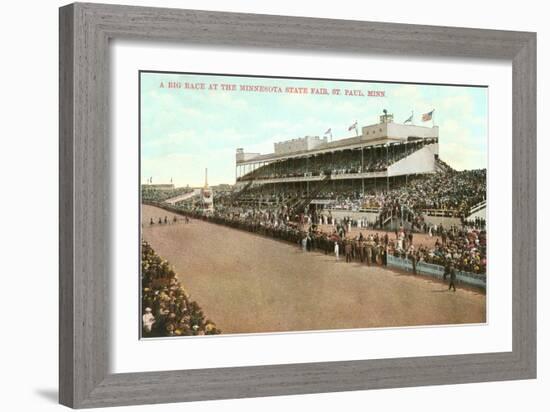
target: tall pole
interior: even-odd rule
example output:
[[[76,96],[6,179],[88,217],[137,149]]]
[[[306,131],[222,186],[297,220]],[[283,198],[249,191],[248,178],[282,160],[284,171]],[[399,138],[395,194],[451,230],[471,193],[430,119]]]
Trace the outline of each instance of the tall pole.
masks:
[[[387,157],[386,161],[387,161],[386,171],[387,179],[387,193],[389,193],[389,167],[388,163],[389,159],[389,144],[386,144],[386,153]]]
[[[306,195],[309,196],[309,163],[309,159],[307,156],[306,158]]]
[[[361,174],[365,173],[364,172],[364,147],[361,147]],[[363,176],[361,180],[362,182],[362,198],[364,195],[364,178]]]

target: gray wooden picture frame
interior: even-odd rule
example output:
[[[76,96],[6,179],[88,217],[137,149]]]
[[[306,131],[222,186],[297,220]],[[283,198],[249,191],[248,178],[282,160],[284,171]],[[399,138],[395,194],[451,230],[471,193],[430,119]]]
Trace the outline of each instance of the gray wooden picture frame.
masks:
[[[59,397],[62,404],[75,408],[268,396],[414,386],[536,378],[536,33],[292,17],[76,3],[60,8],[60,179],[60,273]],[[513,348],[511,352],[350,361],[120,374],[109,374],[108,311],[109,214],[108,204],[110,162],[109,143],[109,43],[110,39],[135,39],[182,42],[186,44],[242,46],[258,48],[389,54],[501,59],[512,62],[513,70],[513,265]]]

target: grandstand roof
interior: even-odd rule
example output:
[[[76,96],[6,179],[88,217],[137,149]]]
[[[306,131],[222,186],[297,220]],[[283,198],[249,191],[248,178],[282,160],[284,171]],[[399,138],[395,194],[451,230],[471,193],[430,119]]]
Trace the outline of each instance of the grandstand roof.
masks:
[[[366,126],[362,128],[362,134],[354,137],[345,138],[327,142],[326,141],[319,144],[314,148],[307,150],[299,150],[283,153],[255,154],[250,157],[237,157],[236,161],[237,165],[244,165],[253,164],[261,162],[269,162],[293,158],[306,157],[336,151],[374,147],[389,144],[408,144],[412,137],[414,140],[423,139],[438,139],[438,130],[437,126],[431,128],[427,127],[411,125],[404,125],[391,123]],[[375,138],[374,131],[379,135]]]

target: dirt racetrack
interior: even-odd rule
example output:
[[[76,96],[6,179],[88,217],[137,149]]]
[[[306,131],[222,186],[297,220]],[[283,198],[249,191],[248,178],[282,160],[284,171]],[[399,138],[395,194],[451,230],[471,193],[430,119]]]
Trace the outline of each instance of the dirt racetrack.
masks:
[[[172,222],[173,214],[152,206],[142,205],[143,236],[160,255],[174,266],[180,280],[192,298],[203,308],[206,315],[225,333],[248,333],[424,325],[482,323],[486,320],[486,299],[485,294],[460,288],[454,293],[447,290],[447,285],[440,282],[379,267],[369,267],[355,263],[346,263],[342,258],[337,262],[333,256],[315,252],[305,253],[297,246],[239,230],[195,220],[186,225],[183,221]],[[151,217],[155,221],[167,215],[171,224],[149,225]]]

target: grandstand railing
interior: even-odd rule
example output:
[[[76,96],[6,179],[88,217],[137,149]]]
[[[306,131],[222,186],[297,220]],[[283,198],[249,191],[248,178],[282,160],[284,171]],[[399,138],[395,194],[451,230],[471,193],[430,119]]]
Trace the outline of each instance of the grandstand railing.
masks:
[[[448,209],[423,209],[422,212],[426,215],[434,217],[460,217],[460,213],[456,210]]]
[[[239,180],[242,181],[251,181],[260,184],[285,183],[302,182],[323,181],[327,175],[304,175],[302,176],[285,177],[275,178],[268,178],[258,177]],[[383,178],[387,177],[387,172],[385,169],[384,171],[357,173],[335,173],[328,175],[334,180],[360,179]]]
[[[486,274],[478,274],[457,270],[456,275],[457,283],[462,283],[471,286],[477,287],[486,290]],[[418,262],[416,265],[416,273],[436,278],[442,280],[445,270],[443,266],[422,262]],[[393,256],[388,254],[388,259],[387,261],[388,267],[394,267],[409,272],[413,272],[413,268],[412,261],[406,259]]]
[[[468,213],[468,215],[471,215],[481,210],[487,206],[487,202],[488,201],[484,200],[473,206],[470,209]]]
[[[331,179],[335,180],[352,179],[361,179],[380,178],[387,177],[387,169],[382,171],[371,172],[357,173],[339,173],[331,175]]]
[[[380,213],[381,209],[380,207],[362,207],[358,210],[362,212],[375,213]]]
[[[251,181],[263,184],[276,183],[297,182],[316,181],[320,181],[324,179],[324,175],[319,175],[315,176],[299,176],[295,177],[273,178],[254,178],[249,181]]]

